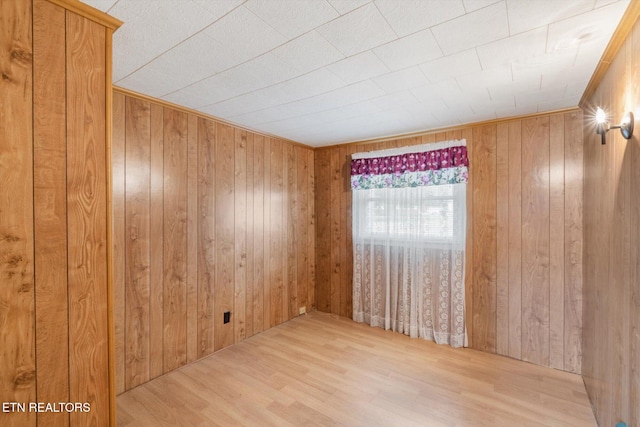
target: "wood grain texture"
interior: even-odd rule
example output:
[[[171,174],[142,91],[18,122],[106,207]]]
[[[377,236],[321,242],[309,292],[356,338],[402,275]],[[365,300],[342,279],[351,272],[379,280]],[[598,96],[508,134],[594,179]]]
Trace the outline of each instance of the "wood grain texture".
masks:
[[[216,130],[215,123],[199,118],[198,148],[198,237],[198,357],[202,357],[213,352],[215,348],[215,334],[214,321],[215,317],[214,296],[216,263],[215,238],[215,212],[216,200],[215,196],[216,162],[215,144],[216,140]]]
[[[492,352],[496,351],[496,258],[496,126],[487,126],[474,129],[472,146],[474,165],[471,172],[475,183],[473,190],[473,204],[474,214],[472,219],[474,232],[473,255],[474,274],[473,279],[473,295],[472,306],[473,314],[474,348],[485,351]]]
[[[294,145],[284,144],[287,177],[286,182],[286,198],[283,208],[287,214],[285,243],[286,247],[287,296],[286,300],[287,310],[287,320],[291,319],[299,315],[298,288],[298,279],[297,275],[298,263],[296,251],[296,239],[299,238],[296,232],[296,225],[302,222],[300,201],[296,189],[296,174],[297,170],[296,163],[295,149]]]
[[[31,2],[3,2],[0,6],[0,71],[3,77],[0,83],[0,104],[3,110],[0,131],[0,177],[3,183],[0,196],[0,301],[2,312],[0,323],[0,383],[0,401],[32,402],[36,396],[36,374],[34,298],[33,161],[33,83]],[[13,412],[3,414],[2,422],[10,426],[35,425],[36,419],[35,414]]]
[[[151,102],[150,109],[151,137],[150,142],[150,212],[149,225],[150,233],[149,237],[150,247],[149,273],[150,281],[149,308],[149,346],[150,356],[149,377],[154,378],[160,376],[164,371],[164,308],[163,304],[164,280],[164,112],[163,108]]]
[[[246,238],[246,278],[245,301],[245,337],[250,337],[254,335],[254,279],[255,263],[254,232],[254,194],[253,190],[254,186],[254,133],[247,133],[246,158],[246,180],[244,189],[246,200],[245,204]]]
[[[522,359],[546,366],[549,362],[549,218],[549,117],[523,120],[522,129],[522,267],[523,272],[522,283]]]
[[[584,175],[584,198],[569,203],[569,195],[576,195],[577,188],[568,186],[566,195],[568,228],[565,237],[565,292],[570,300],[577,297],[573,284],[576,276],[575,262],[578,243],[573,241],[583,219],[584,225],[584,281],[582,315],[583,341],[581,366],[586,387],[599,425],[613,425],[621,420],[632,426],[640,423],[640,360],[638,353],[640,342],[639,324],[640,310],[638,232],[638,217],[640,209],[637,193],[639,184],[640,145],[636,135],[626,142],[617,132],[609,132],[606,145],[600,144],[598,135],[593,133],[591,112],[600,105],[615,122],[626,111],[635,111],[639,92],[637,85],[640,44],[640,25],[636,22],[628,36],[618,39],[621,48],[608,65],[606,73],[598,73],[602,79],[598,86],[593,86],[585,101],[584,122],[584,139],[582,147],[572,130],[567,129],[565,147],[570,161],[566,165],[567,174]],[[565,315],[572,331],[576,326],[575,319],[580,313],[565,304]],[[629,8],[635,8],[637,14],[639,4],[633,1]],[[584,160],[584,170],[578,160],[582,155]],[[569,360],[577,356],[574,352]],[[573,331],[567,334],[574,337]]]
[[[583,188],[584,179],[582,126],[583,116],[581,112],[565,114],[565,147],[564,151],[565,175],[564,198],[565,213],[564,252],[564,284],[565,288],[564,293],[564,369],[570,372],[581,373],[582,351],[583,287],[583,233],[584,229],[583,222],[584,195]]]
[[[235,216],[232,208],[234,204],[234,128],[221,124],[216,124],[216,135],[215,154],[216,160],[215,177],[215,237],[216,265],[214,295],[214,312],[216,316],[214,320],[214,332],[215,338],[214,347],[216,351],[233,344],[234,336],[234,262],[234,232]],[[225,325],[222,320],[224,312],[231,312],[231,321]]]
[[[509,223],[509,129],[509,123],[499,123],[497,127],[496,156],[496,218],[497,222],[496,235],[496,354],[508,355],[509,341]]]
[[[570,163],[576,168],[580,153],[571,154],[567,148],[550,147],[551,134],[550,121],[556,123],[553,138],[566,146],[570,134],[573,143],[582,139],[582,120],[580,112],[539,115],[535,118],[510,120],[482,126],[468,127],[453,131],[429,133],[420,136],[361,144],[320,148],[315,151],[316,190],[315,205],[318,220],[316,234],[316,260],[319,266],[316,290],[320,310],[344,316],[347,311],[344,302],[351,292],[352,258],[348,235],[350,231],[350,193],[339,187],[337,197],[333,188],[335,165],[330,160],[337,154],[340,171],[344,174],[350,153],[463,138],[467,141],[470,160],[470,173],[467,196],[467,257],[465,266],[467,331],[471,347],[504,354],[518,359],[522,358],[524,313],[528,310],[526,319],[539,313],[547,313],[547,333],[542,339],[547,352],[552,347],[549,330],[552,309],[556,328],[555,348],[563,348],[562,353],[556,352],[556,367],[573,372],[581,372],[575,361],[581,351],[580,324],[577,318],[582,290],[581,259],[576,254],[582,244],[579,231],[580,218],[575,206],[579,205],[582,181],[569,172],[553,175],[554,207],[557,216],[552,219],[550,213],[551,178],[550,155],[562,170]],[[528,157],[523,169],[522,135],[527,138],[529,150],[539,150],[538,140],[542,139],[547,154],[542,168]],[[564,282],[564,291],[553,288],[555,300],[551,298],[550,265],[552,242],[556,251],[563,251],[556,258],[555,283]],[[532,202],[531,194],[538,196],[540,191],[532,182],[546,173],[546,208]],[[538,286],[532,287],[531,271],[537,274],[547,271],[546,291]],[[530,240],[531,220],[539,230],[546,230],[546,240],[537,243]],[[339,299],[332,298],[332,273],[340,278]],[[336,226],[344,241],[336,247],[331,229]],[[527,280],[528,292],[539,292],[534,302],[522,290],[523,280]],[[571,363],[560,362],[559,354],[573,354]],[[340,205],[339,224],[333,224],[336,209],[332,201]],[[573,261],[569,261],[567,239],[570,234]],[[571,326],[566,325],[567,310],[573,310]],[[340,260],[338,272],[332,272],[333,260]],[[545,254],[546,264],[536,257],[538,252]],[[551,363],[548,357],[537,362],[547,366]],[[569,187],[576,202],[570,202],[567,192]],[[528,213],[526,225],[523,221],[523,212],[526,208]],[[528,120],[534,120],[534,125],[522,126]],[[523,269],[523,258],[526,254],[527,269]],[[570,283],[566,278],[567,273],[573,275]],[[551,231],[552,220],[554,225],[555,235]],[[522,193],[528,194],[524,203]]]
[[[521,171],[522,159],[521,139],[522,135],[522,121],[514,121],[509,123],[509,215],[508,219],[509,249],[509,318],[509,350],[508,355],[519,360],[522,354],[522,336],[521,332],[522,324],[522,204],[522,175]]]
[[[296,194],[298,217],[294,225],[293,235],[296,241],[301,243],[297,247],[296,255],[297,305],[296,309],[305,308],[305,310],[310,309],[308,296],[309,278],[309,248],[308,244],[310,233],[314,231],[309,229],[309,219],[310,211],[308,182],[309,182],[309,160],[307,150],[300,147],[295,147],[295,182],[296,186],[295,190]],[[293,318],[300,312],[294,312]]]
[[[268,261],[269,268],[267,272],[269,279],[269,304],[270,308],[269,327],[272,327],[283,322],[285,318],[283,311],[284,285],[284,274],[285,248],[283,244],[284,224],[283,217],[284,167],[283,148],[281,140],[271,138],[269,146],[269,204],[270,208],[268,240],[269,246],[269,256],[264,259]]]
[[[330,157],[331,151],[324,149],[315,150],[315,172],[316,180],[315,184],[316,232],[316,290],[315,294],[316,306],[319,311],[339,314],[339,307],[332,306],[330,297],[332,288],[331,279],[331,251],[332,245],[331,236],[331,207],[330,203],[331,191],[331,161]]]
[[[564,280],[565,264],[564,260],[565,204],[564,192],[565,182],[565,159],[564,146],[565,130],[564,115],[551,115],[549,125],[549,366],[558,369],[564,369],[564,306],[565,302],[564,293],[565,285]]]
[[[253,281],[253,297],[252,301],[253,311],[253,333],[254,335],[264,330],[264,312],[265,268],[265,203],[264,188],[265,166],[264,162],[265,156],[265,137],[258,135],[254,135],[253,174],[253,224],[254,228],[253,241],[254,254]]]
[[[247,199],[246,195],[247,175],[247,132],[236,129],[234,133],[234,151],[235,155],[234,176],[234,212],[235,216],[234,239],[235,244],[234,253],[234,263],[235,267],[233,284],[234,290],[234,306],[233,310],[234,332],[234,343],[244,341],[246,334],[247,261]]]
[[[125,269],[126,274],[125,307],[125,335],[126,339],[125,352],[125,388],[130,389],[149,380],[149,361],[150,357],[149,344],[149,306],[150,284],[149,268],[150,260],[150,231],[149,227],[150,213],[150,108],[149,102],[128,98],[125,103],[126,132],[125,167],[126,182],[125,187],[126,206],[125,211],[125,252],[126,256]]]
[[[186,215],[187,221],[187,247],[186,251],[187,269],[186,303],[187,317],[186,322],[187,338],[187,362],[192,362],[198,358],[198,330],[197,326],[198,320],[198,260],[197,251],[198,245],[197,222],[198,188],[198,121],[197,117],[189,115],[187,121],[187,211]]]
[[[115,345],[116,393],[120,394],[126,390],[125,381],[125,318],[125,286],[126,280],[125,261],[126,257],[125,228],[125,108],[125,96],[118,94],[114,94],[113,101],[112,174],[112,204],[113,226],[113,258],[114,270],[113,274],[114,304],[113,312],[115,325]]]
[[[69,334],[69,358],[70,402],[91,402],[91,412],[70,414],[70,426],[97,425],[109,419],[108,341],[107,310],[106,207],[105,98],[105,28],[72,13],[66,13],[67,98],[74,101],[67,103],[67,195]]]
[[[117,399],[121,427],[144,425],[272,425],[277,426],[334,425],[471,426],[596,426],[580,376],[470,349],[457,349],[382,331],[335,316],[315,312],[280,325],[253,338],[126,393]]]
[[[65,10],[45,1],[35,0],[33,4],[33,168],[34,237],[35,295],[35,320],[37,331],[35,335],[37,398],[42,401],[69,400],[68,336],[67,247],[66,165],[67,149],[66,139],[65,46]],[[65,413],[49,413],[37,413],[37,421],[40,425],[63,426],[69,424],[69,415]]]
[[[186,364],[186,327],[187,261],[186,257],[187,239],[187,139],[188,123],[186,114],[165,108],[163,114],[164,187],[164,216],[163,239],[164,247],[163,262],[164,266],[163,293],[163,371],[167,372]]]
[[[316,290],[317,292],[316,279],[317,275],[316,256],[317,214],[316,205],[316,182],[315,155],[314,151],[307,151],[307,161],[309,174],[308,181],[308,187],[309,193],[308,202],[309,216],[308,223],[309,237],[307,246],[309,263],[308,301],[309,307],[307,308],[312,310],[316,308]]]

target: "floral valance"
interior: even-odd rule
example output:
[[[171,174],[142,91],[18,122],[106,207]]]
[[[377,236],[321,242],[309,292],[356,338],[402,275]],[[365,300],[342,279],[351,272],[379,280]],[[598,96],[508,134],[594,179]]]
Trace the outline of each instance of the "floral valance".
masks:
[[[433,144],[426,144],[411,147],[354,154],[351,163],[351,187],[355,190],[361,190],[383,188],[399,188],[451,184],[464,183],[468,182],[468,172],[469,162],[467,154],[466,139]]]

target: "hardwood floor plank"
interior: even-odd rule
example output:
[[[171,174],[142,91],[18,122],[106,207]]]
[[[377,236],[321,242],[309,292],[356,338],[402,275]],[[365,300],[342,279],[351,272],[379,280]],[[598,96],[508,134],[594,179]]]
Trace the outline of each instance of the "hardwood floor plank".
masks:
[[[382,426],[394,425],[409,426],[596,426],[580,376],[471,349],[456,349],[358,323],[333,315],[313,312],[288,321],[211,356],[191,364],[121,395],[118,399],[119,426],[148,425],[168,425],[179,421],[181,425],[250,425],[283,426],[293,425]]]

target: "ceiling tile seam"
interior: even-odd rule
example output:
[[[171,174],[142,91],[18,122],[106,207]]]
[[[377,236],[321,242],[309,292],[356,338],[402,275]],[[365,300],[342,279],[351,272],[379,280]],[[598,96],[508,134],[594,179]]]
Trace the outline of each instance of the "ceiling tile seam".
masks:
[[[340,12],[334,7],[332,3],[326,0],[323,1],[327,4],[337,13],[338,17],[341,16]]]
[[[214,103],[196,107],[201,109],[212,107],[218,104],[232,100],[236,98],[276,86],[296,79],[319,70],[320,69],[324,69],[341,80],[343,80],[330,70],[327,69],[327,67],[347,58],[342,59],[318,68],[283,81],[269,85],[259,89],[248,91]],[[344,86],[338,89],[334,89],[307,97],[297,99],[288,103],[296,102],[322,95],[332,92],[336,90],[343,89],[353,84],[360,83],[364,81],[370,81],[383,91],[384,89],[372,78],[370,78]],[[420,66],[431,61],[425,61],[425,62],[409,66],[396,70],[390,71],[386,73],[375,76],[375,79],[412,68],[417,67],[424,76],[424,73],[420,67]],[[252,113],[274,107],[273,106],[255,110],[249,110],[242,113],[243,114]],[[370,52],[380,59],[373,51]],[[425,79],[430,80],[427,78],[425,74]],[[355,56],[357,53],[349,57]],[[287,103],[279,105],[286,105]]]
[[[364,4],[346,14],[338,16],[329,21],[310,29],[296,37],[291,39],[289,39],[282,43],[261,54],[248,59],[231,67],[222,70],[218,72],[205,77],[186,86],[164,94],[161,97],[169,96],[184,89],[188,88],[203,81],[220,74],[229,71],[254,60],[270,53],[289,43],[302,37],[335,20],[354,12],[372,2],[368,2]],[[196,108],[203,108],[212,106],[218,103],[227,101],[235,98],[241,96],[279,84],[287,82],[296,78],[304,76],[310,73],[329,66],[362,53],[364,52],[359,52],[345,57],[325,65],[320,66],[305,73],[299,74],[289,79],[285,80],[245,92],[223,100],[217,101],[216,103],[204,105]],[[341,50],[328,40],[319,32],[316,33],[339,52],[344,55]],[[279,34],[282,34],[266,22],[252,11],[247,8],[247,10]],[[276,55],[281,60],[285,62],[295,69],[296,67]],[[334,75],[336,74],[328,70],[326,70]],[[206,30],[210,25],[201,30]],[[236,7],[232,10],[238,9]],[[336,77],[340,78],[337,74]],[[246,0],[243,4],[247,2]],[[237,7],[243,6],[241,5]],[[283,37],[287,37],[283,35]],[[164,52],[170,51],[168,50]]]
[[[390,23],[387,18],[382,12],[379,8],[376,2],[377,1],[373,1],[373,4],[376,9],[380,15],[384,20],[387,24],[393,33],[396,37],[397,38],[393,41],[400,39],[400,38],[399,34],[398,34]],[[378,47],[380,46],[375,46]]]
[[[249,0],[245,0],[240,4],[229,11],[214,21],[199,30],[193,34],[177,43],[173,46],[165,50],[137,68],[132,71],[114,83],[117,83],[129,77],[154,61],[166,53],[174,49],[193,37],[199,34],[225,17],[237,9],[244,6],[243,5]],[[165,94],[161,96],[166,96]]]
[[[276,123],[288,120],[295,118],[299,118],[316,114],[335,110],[339,108],[346,107],[351,105],[355,105],[365,101],[375,100],[375,99],[390,95],[388,94],[378,96],[374,96],[346,104],[341,105],[337,107],[320,110],[310,113],[306,113],[299,115],[292,116],[285,119],[274,120],[263,122],[257,124],[267,124]],[[356,82],[335,90],[329,91],[324,93],[293,101],[288,102],[281,104],[276,105],[278,106],[284,106],[323,95],[357,85],[362,82]],[[230,120],[234,118],[245,114],[257,112],[267,110],[274,107],[266,107],[261,109],[252,111],[251,112],[239,114],[228,118]]]

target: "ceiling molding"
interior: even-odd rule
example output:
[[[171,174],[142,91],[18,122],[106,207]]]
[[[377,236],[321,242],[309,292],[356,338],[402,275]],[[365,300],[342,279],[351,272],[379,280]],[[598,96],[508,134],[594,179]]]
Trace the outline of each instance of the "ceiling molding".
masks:
[[[585,90],[579,103],[580,107],[585,108],[589,100],[596,90],[610,66],[611,63],[617,54],[636,22],[640,14],[640,0],[631,0],[622,18],[604,52]]]
[[[495,119],[484,121],[471,123],[436,129],[381,137],[380,138],[352,141],[344,143],[315,147],[316,150],[332,149],[338,147],[352,145],[362,145],[370,144],[392,140],[403,139],[428,135],[471,128],[497,124],[516,120],[520,120],[544,116],[582,111],[581,107],[570,107],[572,108],[561,109],[544,112],[535,113]]]
[[[202,118],[231,126],[235,128],[266,137],[282,141],[308,149],[314,149],[314,147],[275,135],[262,132],[243,126],[237,124],[199,111],[150,96],[113,85],[113,91],[125,95],[148,101],[156,104]]]
[[[64,9],[68,10],[115,31],[123,24],[123,22],[99,10],[77,0],[48,0],[49,2],[64,8]]]

